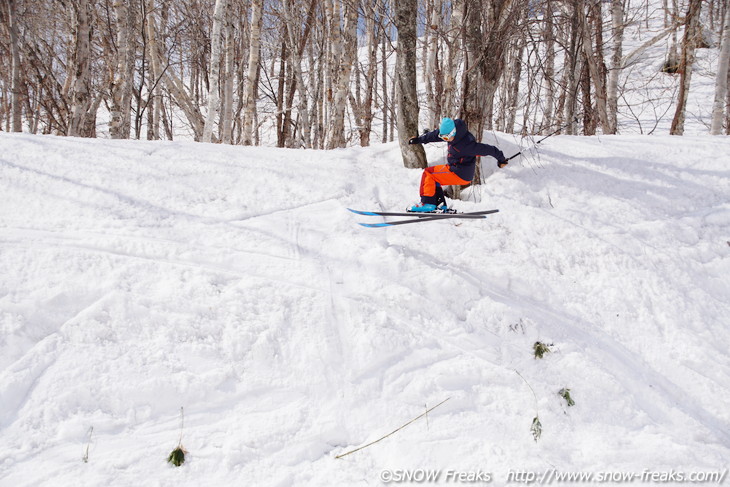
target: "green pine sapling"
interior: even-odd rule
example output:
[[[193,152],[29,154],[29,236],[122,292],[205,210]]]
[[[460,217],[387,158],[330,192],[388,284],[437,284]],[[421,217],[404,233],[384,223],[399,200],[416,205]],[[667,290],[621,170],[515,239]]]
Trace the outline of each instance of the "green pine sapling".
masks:
[[[181,421],[180,434],[178,445],[169,455],[167,461],[177,467],[181,466],[185,461],[185,455],[186,451],[182,445],[182,439],[184,420],[184,414],[182,406],[180,410]]]
[[[539,341],[536,341],[533,347],[535,359],[542,359],[546,353],[550,353],[551,351],[550,347],[552,344],[548,345]]]
[[[570,407],[575,405],[575,403],[570,394],[570,389],[568,388],[562,388],[558,393],[560,396],[566,400],[568,406]]]

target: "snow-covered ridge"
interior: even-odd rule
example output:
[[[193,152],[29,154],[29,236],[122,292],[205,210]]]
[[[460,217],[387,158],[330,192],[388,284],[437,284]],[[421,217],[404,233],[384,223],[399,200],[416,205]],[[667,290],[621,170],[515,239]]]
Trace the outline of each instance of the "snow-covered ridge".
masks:
[[[500,208],[485,220],[426,223],[391,229],[364,229],[346,208],[400,210],[416,199],[420,172],[401,168],[399,149],[392,144],[325,152],[209,145],[189,142],[133,142],[0,134],[0,485],[380,485],[383,470],[436,469],[491,473],[494,485],[504,485],[514,471],[722,472],[730,455],[730,278],[730,139],[723,137],[620,136],[591,138],[555,136],[500,171],[485,159],[486,185],[455,206],[463,211]],[[446,398],[451,399],[422,419],[376,445],[339,460],[333,457],[383,436]],[[186,408],[182,442],[189,454],[182,468],[164,462],[180,436],[179,407]],[[508,156],[518,149],[518,140],[498,133],[496,141]],[[553,344],[551,353],[536,361],[531,348],[537,340]],[[529,429],[537,413],[544,428],[536,443]],[[570,408],[557,392],[568,387],[577,405]],[[426,147],[433,163],[444,153],[435,143]],[[93,426],[87,464],[81,461]]]

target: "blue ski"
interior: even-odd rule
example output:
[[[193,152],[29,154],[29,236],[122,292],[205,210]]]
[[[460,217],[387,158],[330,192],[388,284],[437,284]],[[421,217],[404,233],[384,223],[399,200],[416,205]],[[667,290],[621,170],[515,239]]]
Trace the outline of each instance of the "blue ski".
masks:
[[[429,212],[425,213],[409,212],[382,212],[364,211],[348,209],[354,213],[367,216],[410,216],[414,218],[389,222],[375,223],[358,223],[363,226],[370,228],[377,228],[414,223],[439,220],[456,218],[457,219],[483,219],[489,214],[498,213],[498,209],[473,212],[457,213],[443,213]]]

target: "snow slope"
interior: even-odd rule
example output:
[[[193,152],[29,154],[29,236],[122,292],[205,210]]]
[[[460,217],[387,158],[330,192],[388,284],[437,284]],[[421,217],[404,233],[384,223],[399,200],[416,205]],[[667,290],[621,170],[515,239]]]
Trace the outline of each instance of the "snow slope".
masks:
[[[189,142],[133,142],[0,134],[0,486],[190,485],[380,485],[384,470],[435,469],[490,473],[494,485],[503,485],[518,472],[727,472],[730,445],[730,138],[653,136],[554,137],[500,171],[485,159],[486,185],[453,206],[465,210],[500,208],[484,221],[433,222],[388,229],[363,229],[356,222],[379,220],[350,214],[345,208],[400,210],[416,199],[420,171],[403,169],[396,144],[324,152],[208,145]],[[382,437],[445,399],[449,400],[418,421],[373,446],[338,460],[333,457]],[[189,452],[181,469],[165,463],[180,437],[180,406],[185,410],[182,443]],[[534,359],[531,348],[536,340],[554,344],[543,360]],[[507,156],[519,149],[514,137],[496,134]],[[529,428],[537,412],[544,429],[535,442]],[[443,158],[443,146],[427,145],[432,163]],[[567,386],[577,405],[569,408],[557,392]],[[87,464],[81,461],[91,437]]]

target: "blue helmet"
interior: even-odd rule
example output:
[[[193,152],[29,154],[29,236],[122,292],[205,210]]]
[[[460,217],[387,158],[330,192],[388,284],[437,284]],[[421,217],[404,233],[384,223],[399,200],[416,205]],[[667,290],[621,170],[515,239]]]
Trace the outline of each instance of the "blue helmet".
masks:
[[[439,137],[446,137],[452,139],[456,134],[456,128],[453,119],[446,117],[442,119],[439,128]]]

